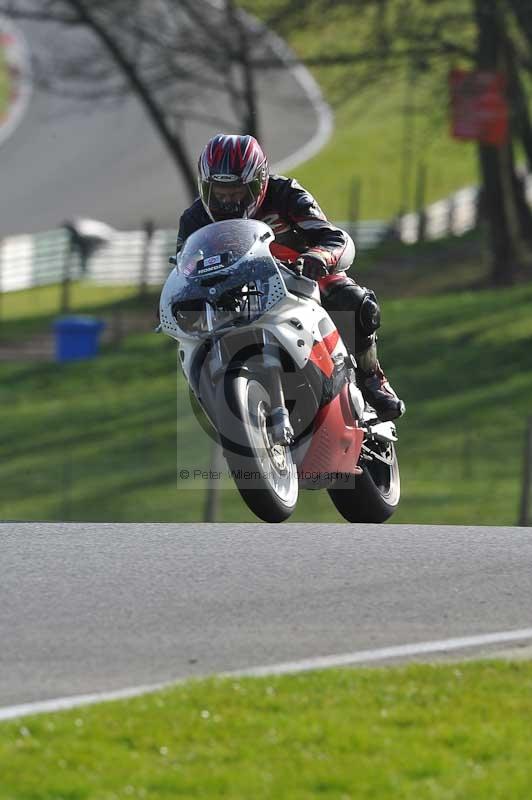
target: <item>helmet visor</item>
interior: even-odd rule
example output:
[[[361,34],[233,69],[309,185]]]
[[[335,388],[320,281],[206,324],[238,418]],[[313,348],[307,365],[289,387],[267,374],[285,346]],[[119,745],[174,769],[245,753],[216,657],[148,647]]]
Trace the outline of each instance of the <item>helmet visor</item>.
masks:
[[[200,186],[201,199],[213,218],[217,220],[232,218],[241,218],[249,216],[253,213],[260,191],[260,181],[256,179],[248,183],[242,183],[241,181],[227,182],[208,180],[201,181]]]

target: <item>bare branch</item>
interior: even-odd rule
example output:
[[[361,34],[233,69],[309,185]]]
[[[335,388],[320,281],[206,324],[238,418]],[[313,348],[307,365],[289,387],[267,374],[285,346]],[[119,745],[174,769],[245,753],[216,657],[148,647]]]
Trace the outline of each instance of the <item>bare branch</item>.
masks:
[[[244,35],[236,36],[227,21],[227,9],[223,6],[217,9],[207,0],[0,0],[0,14],[25,22],[49,23],[51,36],[72,29],[74,45],[50,46],[45,39],[32,54],[34,65],[34,81],[39,88],[53,94],[86,103],[110,104],[119,102],[132,92],[137,95],[187,183],[191,194],[196,190],[195,167],[186,149],[184,131],[188,122],[197,121],[229,129],[246,129],[256,117],[253,79],[243,73],[255,68],[241,51],[247,45]],[[235,114],[232,120],[228,113],[232,108]]]

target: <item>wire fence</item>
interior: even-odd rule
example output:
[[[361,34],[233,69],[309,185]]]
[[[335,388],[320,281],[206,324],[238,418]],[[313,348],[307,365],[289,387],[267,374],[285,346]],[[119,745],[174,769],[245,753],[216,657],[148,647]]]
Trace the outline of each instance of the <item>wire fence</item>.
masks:
[[[109,233],[100,238],[89,227],[89,234],[85,235],[67,227],[31,235],[10,236],[0,241],[0,293],[4,293],[75,280],[85,280],[96,285],[136,285],[140,288],[161,285],[168,274],[168,256],[174,253],[176,234],[175,229],[157,229],[149,222],[142,228],[132,231],[116,231],[98,222],[86,221],[96,227],[105,228]],[[369,250],[388,240],[394,240],[409,244],[427,240],[431,241],[450,236],[459,236],[476,228],[479,218],[480,194],[477,187],[466,187],[444,199],[425,206],[421,211],[397,215],[393,220],[358,220],[355,203],[351,220],[336,223],[351,234],[359,250]],[[526,197],[532,204],[532,176],[522,176]]]
[[[475,187],[468,187],[457,192],[447,198],[428,205],[423,211],[409,213],[398,217],[395,224],[396,238],[406,244],[412,244],[421,240],[432,241],[449,236],[460,236],[476,227],[478,222],[479,202],[479,190]]]
[[[148,229],[125,232],[115,231],[110,241],[93,246],[89,255],[74,244],[71,236],[65,228],[37,234],[8,237],[0,243],[0,291],[4,293],[59,283],[65,280],[84,280],[99,285],[160,285],[169,272],[168,257],[175,249],[175,231],[160,230],[152,232]]]
[[[482,214],[482,196],[479,188],[475,186],[464,187],[444,199],[425,205],[424,201],[426,177],[426,170],[423,170],[423,183],[420,188],[419,211],[398,215],[395,220],[389,227],[388,236],[410,245],[419,241],[432,241],[451,236],[460,236],[476,228]],[[517,174],[522,183],[524,198],[532,206],[532,175],[520,169]]]
[[[168,256],[174,253],[176,229],[157,229],[149,222],[139,229],[132,231],[116,231],[99,222],[82,220],[81,233],[68,226],[54,230],[35,234],[10,236],[0,241],[0,294],[41,286],[76,280],[86,280],[96,285],[137,285],[141,288],[162,285],[168,273]],[[390,220],[359,220],[361,182],[353,178],[349,205],[351,220],[336,223],[351,234],[359,251],[370,250],[385,241],[393,240],[408,244],[424,241],[432,241],[451,236],[460,236],[476,228],[479,221],[481,199],[478,187],[466,187],[437,202],[424,205],[426,170],[423,170],[418,202],[420,210],[398,215]],[[520,174],[526,199],[532,206],[532,174]],[[106,229],[108,235],[100,236],[99,229]],[[84,224],[88,233],[84,233]]]
[[[157,230],[115,231],[110,241],[95,247],[88,255],[74,245],[67,229],[58,229],[42,233],[8,237],[0,242],[0,294],[71,281],[86,281],[95,285],[129,285],[143,287],[162,285],[169,271],[168,257],[175,252],[176,231],[172,230]],[[416,215],[407,215],[395,223],[376,220],[355,223],[346,221],[337,223],[352,235],[359,250],[369,250],[388,238],[399,238],[406,242],[416,241],[419,225]],[[473,226],[473,218],[469,219],[461,210],[454,218],[448,209],[438,209],[438,215],[428,216],[427,237],[434,238],[447,234],[450,230],[454,233],[461,233]]]
[[[67,229],[59,229],[32,235],[21,235],[5,238],[0,244],[0,292],[4,293],[59,283],[63,281],[85,280],[96,285],[120,285],[157,286],[163,283],[169,271],[168,257],[175,252],[176,230],[155,230],[147,224],[144,229],[132,231],[114,231],[109,241],[93,245],[89,253],[84,253]],[[339,223],[355,237],[360,249],[369,249],[379,243],[385,236],[389,226],[383,221],[366,221],[354,225],[347,222]]]

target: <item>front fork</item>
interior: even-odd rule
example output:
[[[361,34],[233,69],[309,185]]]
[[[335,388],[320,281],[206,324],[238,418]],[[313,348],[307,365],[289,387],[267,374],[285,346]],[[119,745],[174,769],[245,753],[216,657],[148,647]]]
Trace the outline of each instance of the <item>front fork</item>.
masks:
[[[269,432],[274,445],[290,446],[294,441],[294,431],[291,424],[285,401],[282,382],[283,367],[278,343],[270,336],[269,332],[263,329],[264,357],[263,362],[267,372],[271,407]]]
[[[283,368],[279,346],[267,330],[262,329],[262,337],[264,349],[263,364],[267,375],[271,409],[269,417],[269,432],[273,445],[290,446],[294,440],[294,433],[286,407],[282,383]],[[216,365],[214,375],[222,368],[223,362],[219,340],[215,341],[213,357]],[[206,318],[208,330],[214,333],[214,316],[212,308],[209,303],[206,303]]]

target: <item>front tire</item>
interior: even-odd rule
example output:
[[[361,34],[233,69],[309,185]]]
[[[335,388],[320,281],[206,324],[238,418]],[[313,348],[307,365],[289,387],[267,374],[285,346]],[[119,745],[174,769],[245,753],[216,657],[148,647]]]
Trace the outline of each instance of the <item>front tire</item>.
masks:
[[[253,513],[265,522],[282,522],[290,516],[296,507],[298,496],[298,476],[289,447],[272,444],[268,428],[268,420],[271,409],[269,394],[260,376],[246,371],[236,374],[227,373],[219,382],[216,395],[218,428],[225,457],[238,491]]]
[[[357,523],[382,523],[389,519],[398,506],[400,498],[400,480],[398,460],[394,445],[390,443],[386,457],[387,463],[377,459],[362,466],[363,470],[361,475],[349,475],[345,482],[339,481],[332,487],[328,491],[332,501],[338,511],[348,522]]]

